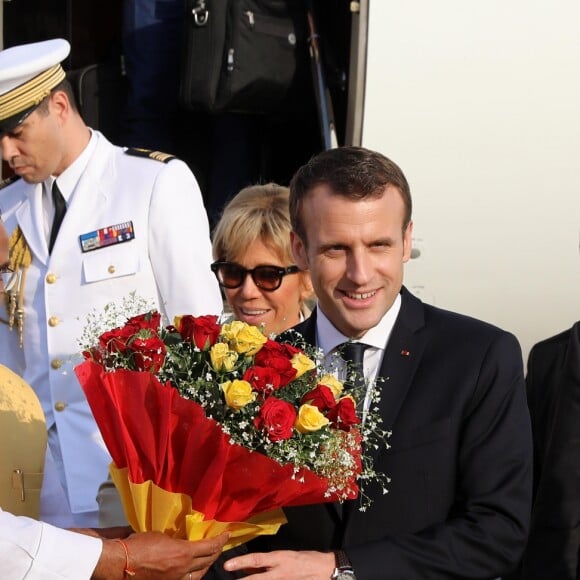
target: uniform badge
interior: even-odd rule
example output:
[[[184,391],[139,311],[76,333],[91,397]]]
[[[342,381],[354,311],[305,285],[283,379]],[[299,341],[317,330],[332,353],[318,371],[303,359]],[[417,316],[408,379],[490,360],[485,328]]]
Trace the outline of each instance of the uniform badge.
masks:
[[[19,179],[20,179],[20,176],[15,175],[8,178],[1,180],[0,181],[0,189],[2,189],[13,183]]]
[[[148,149],[138,148],[133,147],[125,149],[125,153],[129,155],[146,158],[166,163],[176,158],[175,156],[170,154],[158,151],[153,151]]]
[[[125,242],[134,239],[135,235],[132,221],[131,221],[105,227],[79,236],[82,252],[87,252],[103,248],[108,246]]]

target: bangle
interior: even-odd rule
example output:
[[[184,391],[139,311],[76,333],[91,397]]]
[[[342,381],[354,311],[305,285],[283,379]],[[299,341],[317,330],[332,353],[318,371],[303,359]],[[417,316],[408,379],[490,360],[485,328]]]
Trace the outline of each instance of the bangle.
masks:
[[[129,553],[127,545],[122,539],[115,539],[115,541],[121,544],[125,553],[125,560],[124,577],[131,577],[136,575],[136,572],[129,567]]]

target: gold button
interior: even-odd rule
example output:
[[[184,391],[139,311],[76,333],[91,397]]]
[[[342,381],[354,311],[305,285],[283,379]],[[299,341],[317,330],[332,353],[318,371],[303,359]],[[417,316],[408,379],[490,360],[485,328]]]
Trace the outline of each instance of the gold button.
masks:
[[[60,322],[59,318],[55,316],[51,316],[48,321],[49,326],[53,327],[57,326]]]
[[[48,273],[46,277],[46,282],[49,284],[53,284],[57,281],[57,277],[56,274],[52,273]]]
[[[54,407],[57,412],[61,412],[65,410],[66,406],[67,406],[65,402],[61,401],[59,401],[55,403]]]
[[[53,359],[51,362],[51,367],[56,370],[60,368],[62,366],[63,362],[62,360],[58,359]]]
[[[116,271],[116,267],[114,265],[110,265],[108,268],[108,272],[111,274],[114,274]]]

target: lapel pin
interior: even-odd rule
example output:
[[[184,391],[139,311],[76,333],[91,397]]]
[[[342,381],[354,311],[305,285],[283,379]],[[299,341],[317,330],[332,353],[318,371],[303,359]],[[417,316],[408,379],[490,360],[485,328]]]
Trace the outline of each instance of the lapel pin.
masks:
[[[402,350],[401,350],[400,354],[403,356],[410,356],[410,351],[404,349]]]

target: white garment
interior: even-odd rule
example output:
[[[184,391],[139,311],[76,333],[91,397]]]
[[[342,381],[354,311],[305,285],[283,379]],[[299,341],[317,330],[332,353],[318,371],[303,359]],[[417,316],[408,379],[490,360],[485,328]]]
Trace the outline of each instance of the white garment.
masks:
[[[102,551],[102,540],[97,538],[60,529],[23,516],[15,516],[0,509],[0,579],[5,580],[53,580],[62,579],[79,580],[90,579]]]
[[[112,302],[119,302],[132,292],[158,305],[168,324],[176,314],[219,314],[223,307],[218,285],[210,270],[211,252],[208,221],[197,182],[188,167],[179,160],[164,162],[130,155],[109,143],[103,135],[94,130],[95,148],[69,200],[69,205],[52,253],[49,257],[43,222],[42,184],[29,184],[19,180],[4,188],[0,197],[0,206],[8,234],[19,225],[33,254],[33,262],[26,272],[24,303],[24,349],[18,349],[18,333],[0,323],[0,361],[20,375],[33,387],[41,402],[49,431],[56,426],[58,436],[51,446],[55,461],[61,455],[63,469],[57,475],[46,472],[45,481],[64,481],[72,514],[92,513],[89,519],[81,518],[75,525],[97,525],[97,488],[107,477],[110,458],[73,370],[73,364],[78,363],[79,342],[88,314]],[[82,253],[79,235],[129,221],[133,222],[135,239]],[[54,496],[54,490],[43,490],[43,497]],[[0,307],[0,317],[7,318],[3,303]],[[66,171],[58,178],[66,181]],[[41,505],[42,513],[48,513],[46,507]]]
[[[356,340],[356,342],[362,342],[370,347],[364,351],[364,375],[368,382],[374,381],[379,371],[385,350],[401,308],[401,295],[397,294],[395,301],[376,326],[368,330],[362,338]],[[325,354],[324,359],[326,368],[333,368],[337,370],[338,379],[344,380],[345,368],[341,361],[337,362],[336,352],[339,346],[351,339],[339,331],[326,316],[319,306],[316,318],[316,343]]]
[[[73,193],[87,166],[94,152],[99,140],[98,136],[91,129],[91,137],[89,143],[81,153],[59,177],[57,185],[59,190],[65,201],[67,209],[70,205]],[[52,193],[54,182],[58,180],[53,176],[49,176],[43,183],[44,189],[43,191],[44,233],[48,245],[49,242],[55,213],[55,208]]]
[[[366,332],[364,336],[355,340],[370,346],[364,351],[363,371],[368,387],[363,407],[365,411],[369,408],[373,386],[380,368],[383,356],[401,307],[401,295],[398,294],[390,308],[383,316],[377,325]],[[351,339],[339,331],[318,307],[316,322],[316,340],[317,344],[325,354],[323,363],[328,372],[336,375],[339,380],[344,381],[346,377],[346,367],[343,360],[337,355],[339,346]]]

